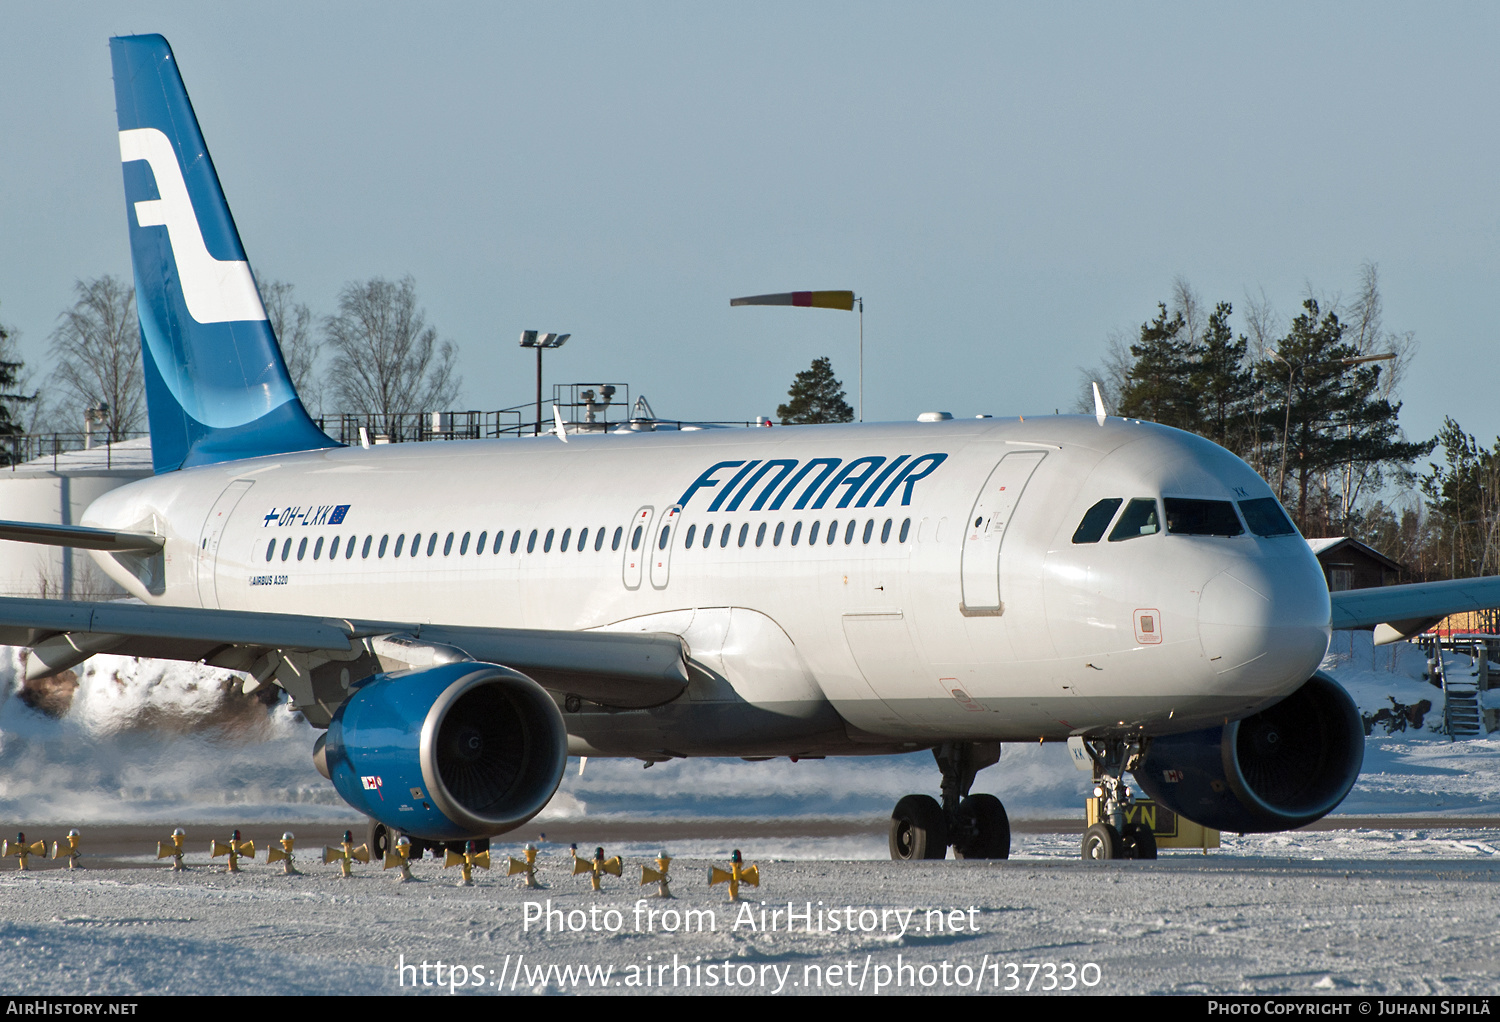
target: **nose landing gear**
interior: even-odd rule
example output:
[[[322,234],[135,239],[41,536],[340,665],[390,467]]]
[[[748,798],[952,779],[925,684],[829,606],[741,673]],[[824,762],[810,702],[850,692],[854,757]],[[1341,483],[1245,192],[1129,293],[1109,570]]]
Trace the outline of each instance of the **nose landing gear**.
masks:
[[[1093,795],[1098,802],[1099,821],[1086,828],[1082,842],[1082,858],[1093,861],[1112,859],[1154,859],[1158,856],[1155,838],[1149,827],[1137,822],[1127,822],[1126,818],[1133,799],[1131,789],[1124,783],[1124,773],[1138,761],[1142,751],[1140,740],[1120,737],[1089,739],[1075,737],[1068,742],[1076,755],[1085,754],[1092,763],[1094,783]]]
[[[968,794],[978,771],[999,761],[1000,743],[959,743],[945,743],[932,750],[942,774],[942,803],[927,795],[907,795],[893,809],[889,840],[891,856],[893,860],[943,859],[951,844],[956,858],[1005,859],[1010,852],[1010,825],[1001,801],[991,794]]]

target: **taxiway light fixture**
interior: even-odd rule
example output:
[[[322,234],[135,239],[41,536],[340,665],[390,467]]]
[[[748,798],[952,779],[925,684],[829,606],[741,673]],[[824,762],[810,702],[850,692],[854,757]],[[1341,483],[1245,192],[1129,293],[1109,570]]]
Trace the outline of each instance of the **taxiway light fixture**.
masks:
[[[339,862],[342,877],[347,878],[352,876],[352,862],[370,863],[371,856],[367,845],[363,844],[355,847],[351,831],[346,830],[342,843],[339,847],[325,846],[323,860],[324,864]]]
[[[739,890],[742,883],[759,888],[758,866],[754,865],[745,866],[740,850],[733,849],[729,870],[722,870],[717,867],[710,867],[709,886],[727,882],[731,902],[739,901]]]
[[[662,898],[672,898],[669,888],[669,870],[672,859],[663,849],[655,860],[656,870],[643,865],[642,872],[641,887],[653,883],[658,884],[658,891],[655,897]]]
[[[67,858],[68,862],[67,868],[71,870],[79,867],[78,862],[80,855],[80,832],[75,828],[70,830],[65,838],[54,842],[52,855],[53,859]]]
[[[543,379],[542,362],[543,350],[551,348],[559,348],[570,338],[571,334],[561,333],[540,332],[535,330],[526,330],[521,332],[520,347],[536,349],[536,435],[540,435],[542,416],[542,383]]]
[[[399,868],[400,872],[398,881],[403,883],[414,880],[410,867],[411,840],[404,835],[400,835],[396,840],[390,851],[385,854],[384,859],[383,869]]]
[[[535,844],[528,843],[523,850],[524,859],[508,858],[509,866],[507,876],[514,876],[520,874],[524,874],[526,878],[524,886],[529,889],[537,889],[541,887],[535,876],[537,857],[537,848]]]
[[[279,843],[281,848],[268,847],[268,864],[280,861],[284,862],[284,875],[301,875],[301,871],[296,868],[294,863],[295,835],[289,831],[284,833]]]
[[[490,855],[488,851],[476,851],[476,842],[470,840],[466,842],[464,853],[459,854],[449,849],[445,854],[444,869],[456,865],[461,865],[461,886],[473,886],[472,871],[475,866],[486,870],[490,870]]]
[[[171,857],[173,860],[172,871],[182,871],[186,868],[183,863],[185,831],[179,827],[174,829],[169,840],[164,842],[158,842],[157,859]]]
[[[216,840],[211,841],[211,859],[227,855],[226,873],[235,873],[240,872],[239,857],[255,858],[255,849],[253,841],[242,840],[240,830],[235,829],[230,840],[227,844]]]
[[[573,875],[584,873],[590,874],[591,889],[596,892],[602,890],[602,875],[607,873],[619,878],[622,874],[622,859],[618,856],[606,858],[602,847],[598,847],[592,861],[574,855]]]
[[[841,290],[801,291],[740,297],[731,299],[731,307],[746,306],[784,306],[833,309],[847,311],[858,309],[859,315],[858,402],[858,421],[863,422],[863,299],[851,291]]]
[[[46,846],[43,840],[32,842],[27,841],[23,832],[19,832],[15,840],[6,840],[0,848],[0,856],[8,857],[13,856],[18,857],[18,870],[30,870],[29,863],[30,857],[46,858]]]

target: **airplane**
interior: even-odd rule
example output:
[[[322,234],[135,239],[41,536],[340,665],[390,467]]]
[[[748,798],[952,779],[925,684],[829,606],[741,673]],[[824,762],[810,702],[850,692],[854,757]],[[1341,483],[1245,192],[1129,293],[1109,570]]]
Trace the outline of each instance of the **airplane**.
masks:
[[[275,684],[321,735],[312,758],[343,799],[369,817],[372,853],[407,835],[417,850],[496,836],[521,826],[548,805],[570,756],[799,758],[932,752],[941,792],[902,797],[891,815],[892,858],[1008,858],[1011,826],[1001,800],[971,788],[1007,742],[1063,742],[1094,778],[1102,819],[1084,833],[1086,859],[1154,858],[1152,833],[1125,820],[1134,798],[1127,774],[1155,801],[1203,825],[1242,833],[1298,828],[1334,810],[1357,780],[1364,733],[1355,703],[1320,667],[1333,628],[1376,628],[1380,642],[1413,635],[1449,612],[1500,605],[1500,578],[1329,593],[1318,563],[1263,479],[1232,453],[1192,434],[1141,421],[1096,415],[597,435],[344,448],[317,429],[294,391],[173,54],[161,35],[110,40],[155,474],[96,499],[76,526],[0,522],[0,539],[85,548],[133,598],[112,603],[0,599],[0,641],[29,648],[28,677],[48,677],[101,652],[201,662],[245,674],[245,690]]]

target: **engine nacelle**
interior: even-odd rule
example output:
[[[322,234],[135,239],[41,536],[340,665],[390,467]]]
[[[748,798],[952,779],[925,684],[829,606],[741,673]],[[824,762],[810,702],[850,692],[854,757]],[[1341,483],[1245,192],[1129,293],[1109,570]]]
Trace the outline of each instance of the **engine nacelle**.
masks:
[[[1364,750],[1364,734],[1358,707],[1339,684],[1320,672],[1284,700],[1246,719],[1203,731],[1154,738],[1134,777],[1150,798],[1187,819],[1222,831],[1245,833],[1289,830],[1306,825],[1326,815],[1343,800],[1359,776]]]
[[[335,714],[316,755],[340,794],[349,804],[390,827],[424,839],[451,840],[499,834],[527,822],[547,804],[561,780],[567,757],[567,733],[556,703],[536,682],[512,669],[468,660],[414,671],[375,675],[359,683]]]

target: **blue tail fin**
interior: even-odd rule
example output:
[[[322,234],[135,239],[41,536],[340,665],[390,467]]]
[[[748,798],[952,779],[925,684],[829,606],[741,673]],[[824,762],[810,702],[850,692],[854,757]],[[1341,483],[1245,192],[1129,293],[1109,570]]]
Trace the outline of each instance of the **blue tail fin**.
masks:
[[[295,393],[168,42],[160,34],[112,38],[110,42],[154,465],[157,473],[198,465],[337,446],[313,424]]]

